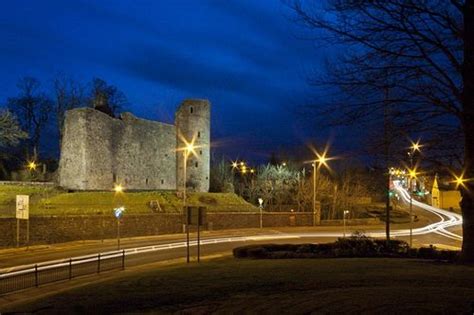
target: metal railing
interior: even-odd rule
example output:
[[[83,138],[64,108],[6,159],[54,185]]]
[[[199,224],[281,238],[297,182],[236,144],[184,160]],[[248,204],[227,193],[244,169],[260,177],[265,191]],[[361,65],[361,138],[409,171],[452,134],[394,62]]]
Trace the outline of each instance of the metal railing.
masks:
[[[7,272],[0,274],[0,295],[33,287],[37,287],[41,285],[59,281],[71,280],[77,277],[99,273],[105,271],[120,269],[123,270],[125,267],[125,249],[119,251],[115,251],[90,255],[74,258],[63,259],[49,262],[23,266],[17,268],[13,268]]]

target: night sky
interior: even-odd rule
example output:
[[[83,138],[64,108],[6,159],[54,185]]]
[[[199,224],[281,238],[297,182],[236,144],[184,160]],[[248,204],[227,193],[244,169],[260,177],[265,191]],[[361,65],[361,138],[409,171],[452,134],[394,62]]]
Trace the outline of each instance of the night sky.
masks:
[[[16,81],[24,75],[38,78],[47,90],[54,76],[61,73],[85,83],[98,76],[125,92],[130,104],[126,110],[140,117],[172,123],[176,107],[184,98],[208,98],[212,103],[212,137],[218,151],[230,156],[266,161],[272,151],[298,146],[313,138],[323,140],[330,132],[304,126],[297,109],[314,97],[305,81],[309,72],[321,67],[329,53],[313,42],[302,40],[302,32],[291,19],[291,11],[279,0],[243,1],[213,1],[209,0],[189,1],[31,1],[4,1],[0,15],[0,36],[2,44],[0,63],[0,101],[16,94]]]

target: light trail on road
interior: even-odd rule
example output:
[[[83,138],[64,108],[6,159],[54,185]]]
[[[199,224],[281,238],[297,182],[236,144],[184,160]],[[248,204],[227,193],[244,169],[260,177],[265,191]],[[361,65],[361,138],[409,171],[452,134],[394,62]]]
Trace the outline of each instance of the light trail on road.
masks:
[[[445,237],[457,240],[462,240],[462,236],[458,235],[445,229],[449,227],[460,226],[462,225],[462,216],[458,214],[434,207],[418,201],[412,198],[412,202],[413,206],[420,208],[424,210],[432,213],[436,215],[440,218],[440,221],[420,228],[413,229],[413,234],[418,235],[430,233],[436,233]],[[410,203],[410,195],[407,190],[403,188],[399,181],[393,181],[395,189],[397,190],[402,198],[406,203]],[[396,232],[395,231],[394,236],[397,233],[409,233],[409,230],[400,230]]]

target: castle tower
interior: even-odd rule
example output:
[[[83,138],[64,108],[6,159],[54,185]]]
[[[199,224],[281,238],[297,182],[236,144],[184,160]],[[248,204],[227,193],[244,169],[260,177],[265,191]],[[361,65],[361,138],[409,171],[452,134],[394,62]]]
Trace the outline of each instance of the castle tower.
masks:
[[[183,151],[178,149],[185,147],[185,141],[189,143],[194,141],[195,151],[195,155],[191,153],[188,155],[186,171],[186,186],[188,191],[208,192],[209,188],[210,164],[210,104],[208,100],[194,99],[189,99],[182,102],[176,113],[175,120],[177,139],[177,152],[176,161],[177,165],[176,169],[177,173],[177,189],[182,190],[184,186],[184,155]]]

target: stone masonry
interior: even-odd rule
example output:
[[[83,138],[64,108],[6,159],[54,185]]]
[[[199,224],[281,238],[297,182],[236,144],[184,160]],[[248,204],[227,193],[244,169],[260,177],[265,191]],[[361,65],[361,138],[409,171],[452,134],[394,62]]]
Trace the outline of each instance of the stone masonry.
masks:
[[[194,138],[196,156],[192,154],[188,158],[186,182],[188,189],[207,193],[209,186],[210,158],[210,103],[206,100],[192,100],[184,100],[177,111],[174,125],[137,118],[130,113],[122,113],[118,119],[91,108],[83,108],[70,110],[66,113],[59,168],[59,186],[71,190],[112,190],[115,184],[121,184],[126,190],[176,190],[184,186],[183,151],[178,150],[184,145],[183,139],[189,142]]]

